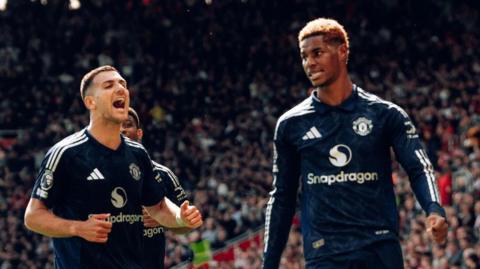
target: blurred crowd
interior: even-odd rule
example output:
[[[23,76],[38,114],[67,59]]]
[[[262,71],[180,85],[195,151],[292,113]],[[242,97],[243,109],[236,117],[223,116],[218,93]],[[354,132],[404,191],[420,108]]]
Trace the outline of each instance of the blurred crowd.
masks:
[[[476,1],[413,1],[385,0],[364,4],[357,1],[328,1],[302,0],[280,1],[242,0],[203,1],[149,0],[82,0],[80,9],[70,9],[68,0],[16,0],[7,2],[7,9],[0,12],[0,268],[53,268],[50,239],[28,232],[23,225],[23,215],[40,162],[50,146],[88,124],[88,114],[81,101],[78,91],[81,77],[90,69],[105,64],[116,66],[129,83],[133,107],[137,110],[144,124],[144,143],[153,159],[169,167],[174,171],[205,218],[203,227],[189,235],[179,237],[168,234],[166,268],[193,258],[188,246],[189,241],[204,239],[210,241],[212,249],[222,249],[226,241],[263,225],[265,204],[271,187],[271,142],[277,117],[307,96],[309,84],[301,68],[297,43],[297,33],[308,20],[321,16],[337,18],[347,29],[351,41],[349,68],[355,84],[405,108],[414,120],[436,172],[442,203],[446,207],[450,229],[446,246],[433,246],[424,233],[425,217],[412,195],[405,172],[395,162],[393,175],[399,207],[400,231],[406,268],[463,269],[480,268],[480,62],[479,54],[480,4]],[[304,269],[299,226],[294,225],[282,262],[282,269]],[[258,269],[262,249],[260,245],[240,253],[234,263],[220,264],[219,268]]]

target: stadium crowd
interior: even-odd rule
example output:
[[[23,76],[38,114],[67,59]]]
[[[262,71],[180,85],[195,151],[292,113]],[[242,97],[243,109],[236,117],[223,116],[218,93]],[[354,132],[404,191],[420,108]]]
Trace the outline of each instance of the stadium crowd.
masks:
[[[442,203],[446,208],[450,229],[446,246],[431,245],[423,232],[425,219],[408,185],[408,177],[396,163],[393,178],[398,197],[400,232],[406,268],[438,269],[451,268],[480,268],[480,61],[479,53],[480,5],[474,1],[413,1],[383,0],[365,5],[352,1],[277,1],[243,0],[215,1],[82,0],[80,9],[69,10],[67,0],[9,0],[6,10],[0,12],[0,268],[53,268],[53,255],[49,239],[27,231],[23,225],[23,215],[38,168],[46,150],[63,137],[84,127],[89,122],[78,92],[81,76],[92,67],[108,64],[118,67],[129,83],[133,105],[144,122],[144,143],[153,159],[170,167],[179,177],[195,205],[201,209],[205,222],[202,228],[186,236],[175,236],[168,233],[166,268],[192,258],[189,242],[202,239],[210,241],[213,250],[225,247],[225,241],[263,225],[266,199],[271,187],[271,142],[277,116],[307,96],[309,84],[301,68],[296,35],[305,22],[315,17],[324,16],[336,18],[346,26],[351,42],[349,69],[356,84],[405,108],[415,122],[435,169]],[[294,227],[282,260],[282,269],[303,268],[301,242],[298,225]],[[257,246],[238,254],[235,262],[218,264],[218,268],[259,268],[262,246]]]

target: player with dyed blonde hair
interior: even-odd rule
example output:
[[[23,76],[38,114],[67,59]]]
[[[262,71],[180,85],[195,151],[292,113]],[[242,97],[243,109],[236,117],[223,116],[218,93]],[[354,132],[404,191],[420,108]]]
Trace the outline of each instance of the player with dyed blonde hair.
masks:
[[[298,34],[298,42],[301,43],[305,39],[314,36],[322,35],[324,40],[328,43],[340,45],[341,44],[345,44],[348,53],[349,47],[349,39],[348,35],[343,26],[336,21],[336,20],[324,18],[319,18],[309,22]],[[348,54],[347,57],[348,60]]]
[[[352,83],[348,74],[347,65],[349,54],[349,39],[344,27],[332,19],[320,18],[309,22],[300,32],[298,38],[303,68],[314,88],[312,94],[302,102],[285,113],[278,119],[274,134],[273,187],[266,211],[265,243],[263,269],[278,269],[282,252],[287,241],[292,219],[295,212],[298,188],[302,185],[301,206],[301,227],[307,269],[403,269],[403,261],[398,235],[398,217],[393,186],[390,149],[393,148],[398,160],[409,175],[410,184],[420,204],[428,216],[426,225],[428,234],[437,244],[445,241],[448,227],[443,209],[440,205],[432,166],[421,144],[415,127],[406,112],[398,106],[369,93]]]

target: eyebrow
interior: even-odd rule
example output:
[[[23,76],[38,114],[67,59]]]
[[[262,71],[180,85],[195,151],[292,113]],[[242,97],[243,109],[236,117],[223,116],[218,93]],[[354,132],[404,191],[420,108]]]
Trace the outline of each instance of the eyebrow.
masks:
[[[323,50],[323,48],[319,46],[315,47],[314,47],[308,50],[303,50],[301,47],[300,52],[300,54],[303,55],[307,54],[311,52],[314,52]]]
[[[127,85],[126,80],[122,79],[110,79],[112,80],[108,80],[101,83],[100,85],[103,86],[106,84],[113,83],[116,81],[120,81],[118,82],[126,86]]]

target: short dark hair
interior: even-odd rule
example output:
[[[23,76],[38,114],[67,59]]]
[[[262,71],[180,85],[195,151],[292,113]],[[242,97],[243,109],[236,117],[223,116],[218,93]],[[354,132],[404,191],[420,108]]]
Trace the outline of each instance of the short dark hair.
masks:
[[[81,81],[80,88],[80,92],[82,100],[84,99],[87,90],[90,86],[95,77],[101,72],[112,71],[118,72],[116,68],[113,67],[108,65],[104,65],[96,68],[90,71],[86,74],[83,77]]]
[[[141,129],[141,123],[139,117],[137,113],[133,108],[129,107],[128,114],[129,115],[133,117],[135,121],[136,127],[139,129]]]

